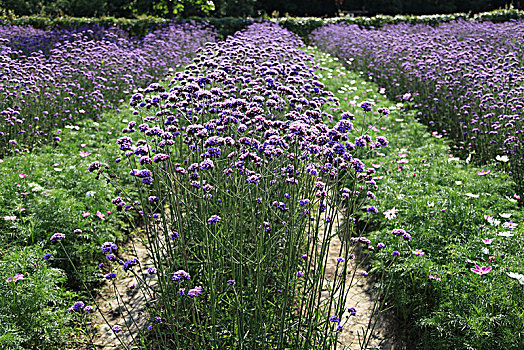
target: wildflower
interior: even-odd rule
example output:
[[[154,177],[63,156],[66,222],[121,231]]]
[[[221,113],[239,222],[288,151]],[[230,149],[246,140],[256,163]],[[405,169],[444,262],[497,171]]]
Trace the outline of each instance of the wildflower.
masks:
[[[308,199],[303,199],[299,201],[299,205],[302,206],[304,206],[310,203],[310,200]]]
[[[90,152],[82,151],[83,150],[79,151],[79,156],[83,158],[84,157],[86,157],[90,155],[91,154]]]
[[[378,213],[378,209],[373,206],[371,206],[367,208],[367,212]]]
[[[19,177],[22,179],[26,177],[27,175],[22,173],[18,175],[20,176]]]
[[[228,285],[232,286],[236,285],[236,281],[234,280],[229,280],[227,281]]]
[[[24,280],[24,276],[22,274],[18,273],[16,274],[15,275],[12,280],[16,282],[16,281],[20,281]]]
[[[86,313],[92,313],[94,310],[95,309],[91,306],[86,306],[83,311]]]
[[[392,220],[397,218],[396,214],[398,213],[398,210],[394,207],[391,209],[386,210],[383,214],[384,214],[386,219],[391,220]]]
[[[418,249],[416,249],[416,250],[412,252],[415,255],[420,256],[424,256],[425,254],[422,250]]]
[[[377,246],[377,248],[384,248],[385,246],[385,244],[383,243],[378,243]]]
[[[339,256],[336,260],[338,261],[336,262],[343,262],[346,260],[344,258],[340,257]]]
[[[45,254],[43,258],[46,260],[48,260],[52,255],[50,253],[46,253],[48,254]]]
[[[300,271],[299,270],[296,274],[296,275],[298,278],[302,278],[304,276],[304,272]]]
[[[177,294],[181,295],[185,295],[185,288],[180,288],[177,292]]]
[[[105,215],[103,214],[99,211],[98,210],[96,214],[101,220],[105,220]]]
[[[52,235],[50,239],[52,241],[50,242],[55,242],[60,241],[65,238],[65,235],[62,233],[56,233]]]
[[[208,224],[217,224],[221,219],[222,218],[216,215],[212,215],[208,220]]]
[[[162,323],[162,318],[158,316],[157,316],[153,318],[153,321],[156,323]]]
[[[331,316],[329,319],[330,322],[338,323],[340,322],[340,318],[338,316],[334,315],[335,316]]]
[[[381,107],[380,109],[379,107],[377,111],[381,114],[384,115],[384,116],[389,114],[390,112],[390,110],[389,109],[385,107]]]
[[[402,229],[393,229],[392,233],[397,236],[402,236],[407,233],[406,232],[406,231]]]
[[[91,214],[88,212],[84,212],[82,215],[82,217],[86,218],[87,217]]]
[[[151,267],[147,269],[148,273],[148,274],[152,275],[157,273],[157,269],[153,267]]]
[[[105,275],[104,278],[108,280],[114,279],[116,278],[116,274],[114,273],[109,273]]]
[[[363,102],[362,102],[360,106],[363,110],[363,111],[368,112],[372,110],[372,104],[369,102],[365,101]]]
[[[342,332],[343,330],[343,328],[339,323],[336,328],[337,333],[338,332]]]
[[[400,256],[400,252],[398,251],[393,251],[392,254],[392,256]]]
[[[484,266],[480,267],[477,265],[475,265],[475,267],[470,269],[472,272],[477,274],[482,275],[489,273],[492,269],[492,267],[490,266]]]
[[[488,245],[492,243],[493,241],[494,240],[489,238],[485,238],[481,241],[484,241],[482,242]]]
[[[350,316],[356,316],[357,311],[355,307],[349,307],[347,311],[349,312]]]
[[[428,277],[430,280],[442,281],[440,280],[442,279],[433,275],[429,274]]]
[[[478,172],[479,177],[480,176],[483,176],[489,174],[490,172],[489,168],[488,170],[486,170],[482,169],[482,170]]]
[[[190,274],[183,270],[178,270],[173,274],[172,279],[175,282],[180,282],[185,279],[185,280],[189,280],[190,278]]]
[[[115,243],[111,242],[106,242],[101,245],[101,247],[102,251],[107,254],[110,253],[116,252],[119,248],[118,247]]]
[[[139,264],[139,262],[137,258],[126,261],[123,265],[122,268],[123,271],[127,271],[128,270],[134,266]]]
[[[511,220],[508,222],[506,222],[502,225],[505,227],[511,229],[515,229],[518,225],[519,224],[515,223]]]
[[[84,308],[85,304],[81,301],[77,301],[79,302],[75,302],[68,310],[73,312],[77,312],[81,311]]]
[[[88,167],[88,171],[91,172],[95,171],[96,170],[100,169],[101,165],[100,162],[96,161],[92,162]]]
[[[203,292],[203,288],[199,286],[194,288],[188,291],[187,296],[190,298],[197,297]]]
[[[115,334],[123,330],[122,329],[120,326],[116,325],[117,326],[112,327],[112,330]]]
[[[368,272],[366,271],[362,271],[361,274],[363,276],[368,276]]]

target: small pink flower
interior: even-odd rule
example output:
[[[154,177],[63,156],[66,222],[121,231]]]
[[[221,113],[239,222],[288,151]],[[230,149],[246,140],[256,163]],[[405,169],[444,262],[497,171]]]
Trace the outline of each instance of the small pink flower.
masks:
[[[441,278],[435,276],[430,274],[428,277],[430,279],[436,280],[437,281],[441,281]]]
[[[46,196],[46,197],[51,195],[51,193],[45,193],[44,196]]]
[[[26,177],[27,175],[22,173],[18,175],[20,176],[19,177],[22,179]]]
[[[490,266],[484,266],[480,267],[477,265],[475,265],[475,267],[470,269],[472,272],[477,274],[482,275],[489,273],[492,269],[492,267]]]
[[[489,238],[485,238],[481,241],[484,241],[482,242],[488,245],[492,243],[493,241],[494,240]]]
[[[397,215],[398,211],[394,206],[392,209],[387,210],[382,214],[384,214],[386,219],[391,220],[395,219],[397,218],[396,213]]]
[[[420,256],[424,256],[425,254],[422,250],[418,249],[416,249],[416,250],[412,252],[415,255]]]
[[[21,274],[17,273],[13,278],[14,281],[24,280],[24,276]]]
[[[101,220],[105,220],[105,215],[103,214],[99,211],[98,210],[96,214]]]
[[[89,212],[85,212],[81,215],[85,218],[87,217],[91,214]]]
[[[84,146],[85,148],[87,144],[83,143],[79,145],[83,148]]]
[[[92,153],[84,151],[79,151],[80,158],[81,157],[86,157],[90,155]]]
[[[490,170],[489,169],[487,170],[482,169],[482,170],[478,172],[478,175],[481,176],[486,175],[490,173]]]
[[[518,200],[522,199],[521,198],[521,196],[515,193],[513,197]]]
[[[506,222],[502,225],[505,227],[511,229],[515,229],[518,225],[519,224],[515,223],[511,220],[508,222]]]
[[[484,219],[487,220],[488,220],[492,217],[489,215],[484,215]]]

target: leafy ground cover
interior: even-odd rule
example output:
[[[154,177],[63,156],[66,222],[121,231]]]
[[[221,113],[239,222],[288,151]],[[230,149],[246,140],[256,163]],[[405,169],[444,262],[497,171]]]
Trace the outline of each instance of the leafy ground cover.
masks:
[[[6,157],[0,164],[0,172],[4,180],[0,185],[0,239],[4,248],[1,258],[0,286],[1,300],[0,345],[4,348],[25,348],[44,347],[50,349],[74,342],[76,329],[66,308],[85,291],[80,287],[84,281],[90,288],[94,288],[102,278],[103,267],[97,265],[106,261],[98,246],[108,240],[123,242],[130,222],[122,215],[113,210],[110,201],[114,189],[112,185],[94,179],[85,169],[93,158],[107,159],[110,167],[107,171],[121,176],[111,163],[112,155],[117,147],[111,142],[113,134],[121,131],[123,115],[112,113],[105,115],[98,121],[87,120],[68,126],[60,133],[63,143],[58,147],[49,145],[22,157]],[[65,249],[50,241],[50,236],[57,232],[65,234],[67,239],[62,242]],[[66,250],[71,260],[65,255]]]
[[[385,281],[390,281],[388,301],[403,322],[404,335],[415,348],[439,349],[467,349],[518,348],[523,347],[524,320],[522,307],[524,278],[522,251],[524,240],[522,221],[524,214],[517,204],[510,177],[500,169],[502,162],[492,162],[480,169],[450,153],[449,141],[439,135],[432,134],[415,119],[415,112],[406,111],[408,104],[388,102],[384,90],[363,78],[367,74],[348,71],[337,58],[318,53],[321,65],[328,68],[322,74],[322,80],[338,97],[344,110],[358,109],[362,101],[372,102],[375,110],[388,107],[390,113],[385,119],[373,117],[367,120],[370,133],[379,132],[389,140],[390,146],[375,152],[365,160],[375,167],[378,186],[376,204],[378,214],[362,213],[361,219],[367,225],[374,250],[379,252],[373,255],[370,270],[376,277],[385,274]],[[391,268],[388,262],[394,259],[400,262]]]

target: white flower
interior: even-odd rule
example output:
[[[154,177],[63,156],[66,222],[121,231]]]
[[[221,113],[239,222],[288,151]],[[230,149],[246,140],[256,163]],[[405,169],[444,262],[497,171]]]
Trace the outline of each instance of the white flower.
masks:
[[[398,211],[394,206],[392,209],[387,210],[382,214],[384,214],[386,219],[391,220],[395,219],[397,218],[396,213],[397,215]]]
[[[504,162],[508,162],[509,160],[509,158],[505,155],[501,156],[497,155],[496,158],[497,161]]]

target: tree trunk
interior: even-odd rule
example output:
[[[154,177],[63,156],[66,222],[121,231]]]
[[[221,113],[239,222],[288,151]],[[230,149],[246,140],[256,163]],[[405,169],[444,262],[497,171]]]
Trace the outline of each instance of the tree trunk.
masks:
[[[174,13],[173,0],[168,0],[167,3],[168,18],[172,19],[174,17]]]

